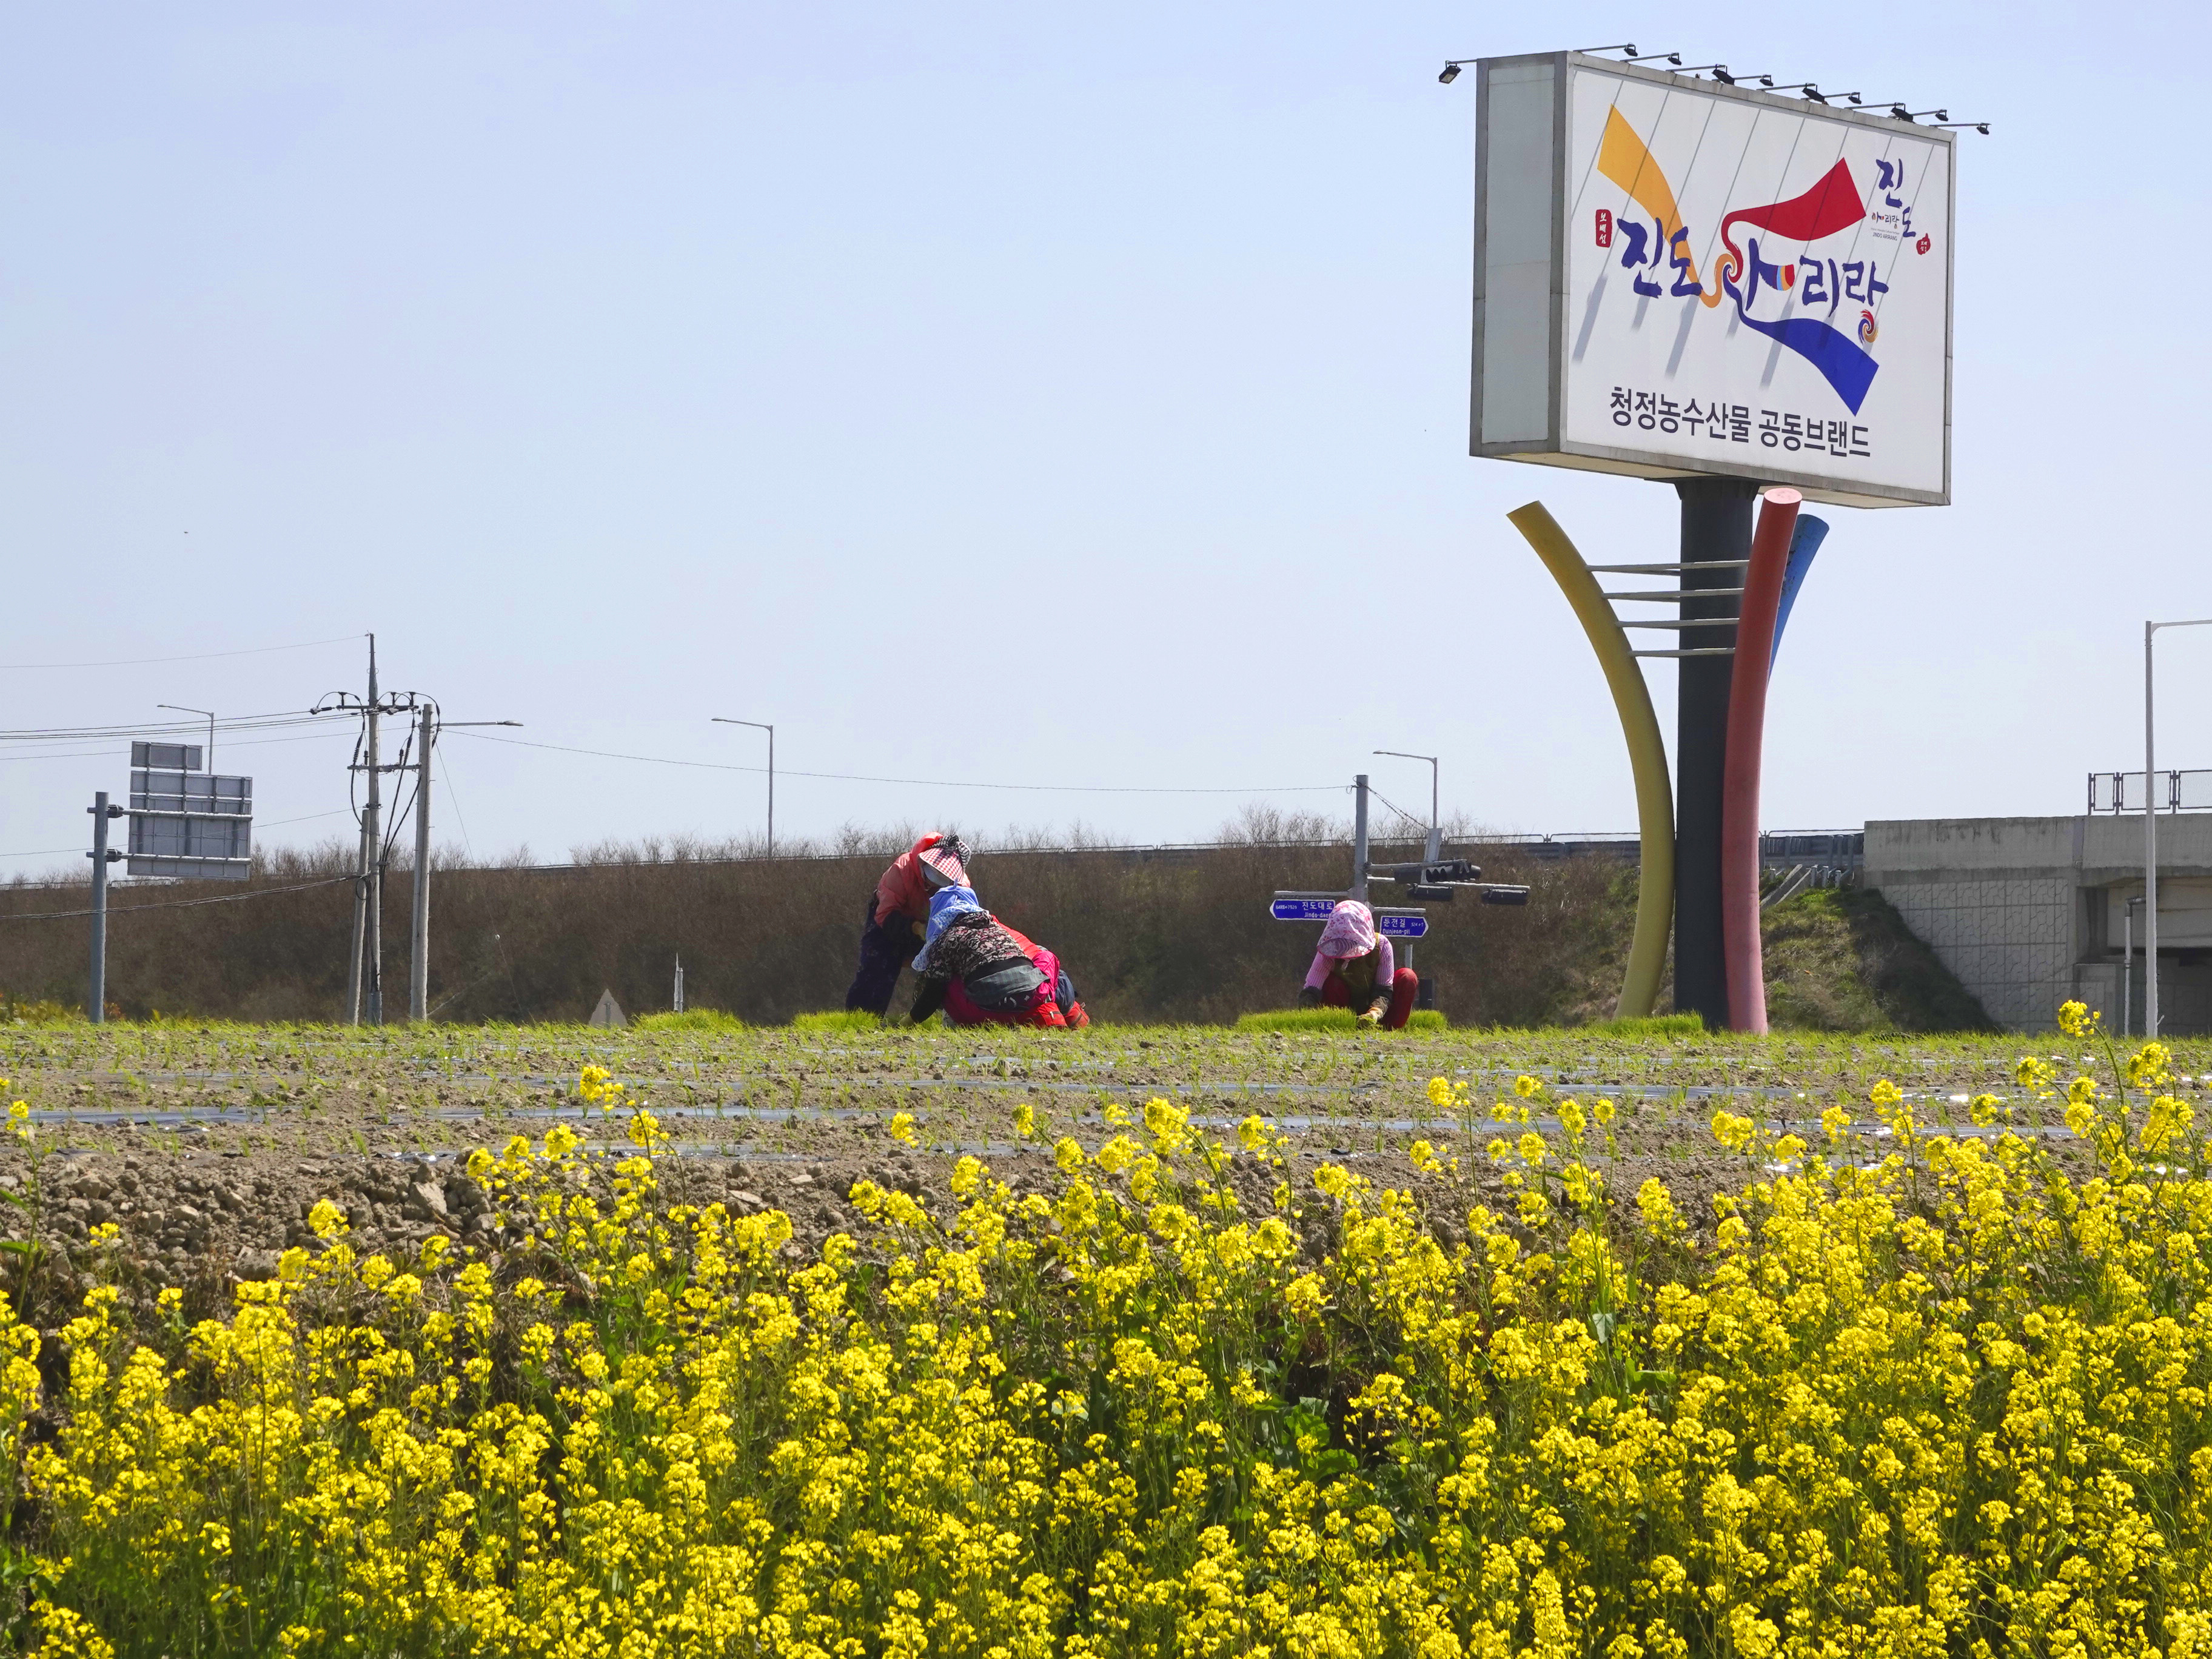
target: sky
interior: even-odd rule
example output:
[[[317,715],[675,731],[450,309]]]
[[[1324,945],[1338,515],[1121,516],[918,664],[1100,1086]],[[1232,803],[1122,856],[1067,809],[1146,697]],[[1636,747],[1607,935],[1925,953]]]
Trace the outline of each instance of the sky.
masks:
[[[1772,829],[1850,827],[1869,818],[2078,811],[2087,772],[2142,763],[2142,621],[2212,615],[2212,570],[2187,490],[2208,439],[2206,331],[2184,320],[2208,252],[2203,181],[2160,157],[2197,153],[2206,14],[2189,7],[1863,5],[1842,29],[1824,9],[1714,3],[1672,32],[1619,6],[1125,4],[1101,12],[1010,4],[210,4],[12,8],[0,27],[0,730],[159,722],[163,702],[266,715],[362,686],[372,629],[386,688],[429,694],[455,726],[439,745],[434,834],[460,852],[556,860],[603,840],[758,833],[764,763],[766,736],[712,716],[775,723],[780,840],[889,823],[1072,830],[1122,842],[1203,840],[1250,804],[1343,814],[1354,772],[1419,813],[1429,769],[1376,748],[1440,756],[1444,813],[1524,833],[1632,829],[1631,775],[1603,684],[1570,611],[1504,514],[1540,497],[1596,562],[1672,558],[1678,518],[1670,488],[1467,456],[1474,76],[1438,84],[1442,60],[1625,41],[1992,122],[1960,142],[1951,507],[1842,510],[1796,611],[1770,696],[1763,817]],[[125,739],[0,746],[0,877],[82,867],[91,793],[128,787]],[[255,776],[259,845],[302,848],[347,835],[349,726],[219,734],[217,768]],[[2160,636],[2160,764],[2212,767],[2212,630]],[[1670,738],[1673,669],[1650,676]]]

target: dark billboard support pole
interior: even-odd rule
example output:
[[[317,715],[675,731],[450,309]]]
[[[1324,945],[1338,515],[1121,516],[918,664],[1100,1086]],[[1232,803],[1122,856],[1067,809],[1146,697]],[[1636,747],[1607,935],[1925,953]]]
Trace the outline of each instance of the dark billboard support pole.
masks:
[[[1680,658],[1675,804],[1674,1006],[1678,1012],[1699,1013],[1710,1030],[1729,1025],[1723,921],[1721,854],[1727,731],[1734,658],[1723,653],[1735,646],[1740,596],[1733,592],[1680,601],[1680,620],[1718,624],[1680,630],[1684,652],[1716,652]],[[1676,480],[1680,505],[1681,590],[1742,588],[1759,487],[1748,479],[1707,477]]]

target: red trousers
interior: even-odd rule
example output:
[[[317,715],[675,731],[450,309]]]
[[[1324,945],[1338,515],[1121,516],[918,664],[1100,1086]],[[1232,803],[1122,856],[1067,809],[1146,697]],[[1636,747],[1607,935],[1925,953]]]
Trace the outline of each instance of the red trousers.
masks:
[[[955,1025],[968,1026],[988,1024],[1064,1028],[1072,1023],[1058,1006],[1055,993],[1060,965],[1054,952],[1023,939],[1043,979],[1029,1008],[1000,1012],[981,1008],[969,996],[961,980],[955,976],[947,984],[945,1006],[948,1019]]]
[[[1419,977],[1412,969],[1396,969],[1391,985],[1390,1002],[1382,1021],[1383,1027],[1393,1030],[1405,1029],[1418,997]],[[1346,982],[1341,972],[1332,972],[1324,978],[1322,988],[1322,1006],[1334,1007],[1350,1006]]]

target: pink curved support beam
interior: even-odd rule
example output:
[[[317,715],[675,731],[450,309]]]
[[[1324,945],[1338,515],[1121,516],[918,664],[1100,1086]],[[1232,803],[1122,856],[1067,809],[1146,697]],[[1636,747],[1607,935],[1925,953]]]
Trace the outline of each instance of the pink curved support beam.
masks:
[[[1723,939],[1731,1029],[1764,1034],[1768,1029],[1764,988],[1759,896],[1759,803],[1763,733],[1768,680],[1779,605],[1802,496],[1787,488],[1768,490],[1763,500],[1753,535],[1737,629],[1727,725],[1727,745],[1723,779],[1721,856]]]

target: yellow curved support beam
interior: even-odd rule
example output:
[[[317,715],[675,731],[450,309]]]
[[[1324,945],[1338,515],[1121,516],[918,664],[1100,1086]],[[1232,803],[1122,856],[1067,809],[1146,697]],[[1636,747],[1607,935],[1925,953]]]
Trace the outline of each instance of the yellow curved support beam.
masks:
[[[1646,684],[1626,635],[1582,556],[1542,503],[1534,501],[1506,515],[1543,561],[1576,613],[1597,657],[1615,702],[1632,768],[1638,805],[1640,840],[1640,888],[1636,924],[1616,1018],[1648,1018],[1653,1014],[1664,974],[1673,915],[1674,878],[1674,812],[1666,753]]]

